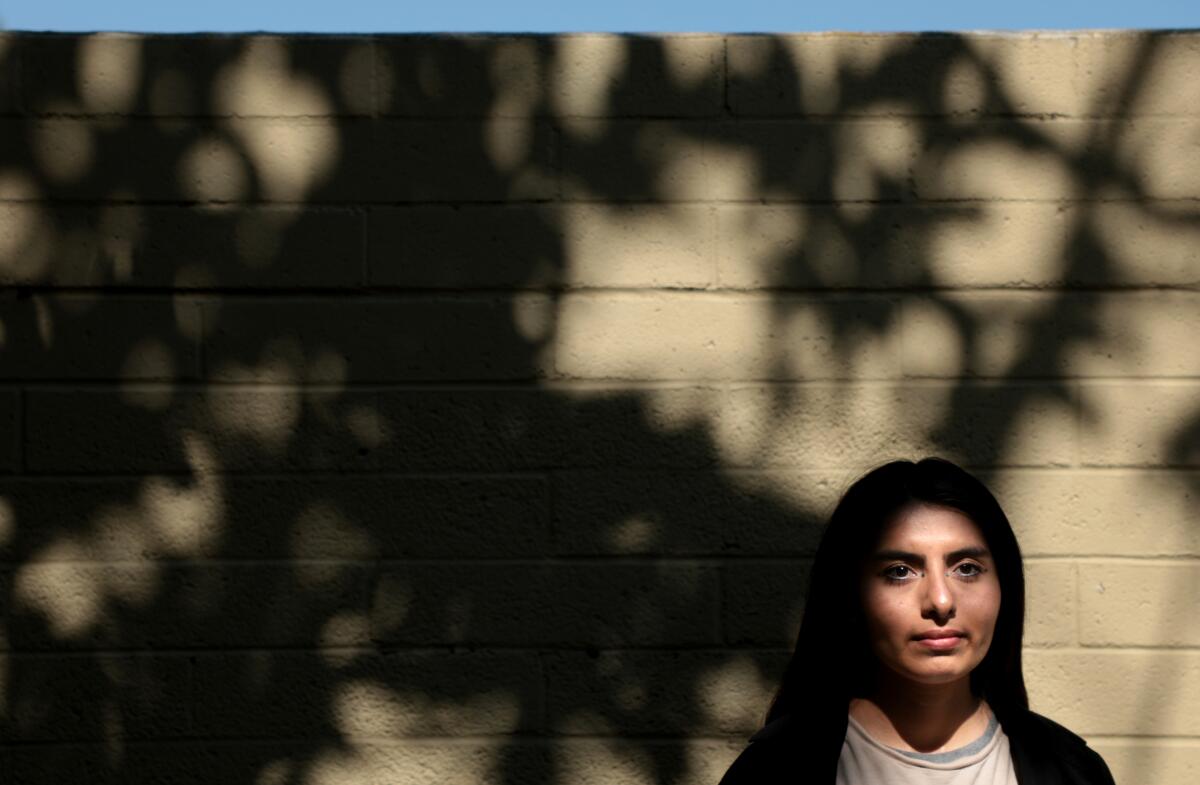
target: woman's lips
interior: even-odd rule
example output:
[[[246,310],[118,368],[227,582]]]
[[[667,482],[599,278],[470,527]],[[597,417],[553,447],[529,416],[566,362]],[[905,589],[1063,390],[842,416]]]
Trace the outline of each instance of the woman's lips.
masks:
[[[953,649],[965,640],[965,635],[958,631],[940,631],[918,636],[915,640],[915,642],[929,649],[936,650],[944,650]]]
[[[930,649],[939,650],[945,650],[954,648],[965,639],[959,636],[951,636],[953,637],[931,638],[926,638],[918,639],[916,642]]]

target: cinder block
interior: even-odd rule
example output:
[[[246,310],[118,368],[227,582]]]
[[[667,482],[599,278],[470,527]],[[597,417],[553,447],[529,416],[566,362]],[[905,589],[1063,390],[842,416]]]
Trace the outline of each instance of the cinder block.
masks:
[[[661,37],[644,37],[609,35],[566,35],[555,40],[555,56],[550,67],[550,103],[559,117],[610,117],[715,116],[723,112],[724,68],[724,40],[718,35],[676,35]]]
[[[292,760],[301,761],[315,781],[335,783],[376,782],[419,782],[434,785],[502,785],[509,782],[548,782],[554,779],[557,769],[551,762],[547,745],[540,741],[517,738],[498,737],[490,739],[459,742],[436,739],[395,744],[382,744],[374,741],[355,744],[331,744],[309,765],[312,754],[298,751],[292,755]]]
[[[723,593],[722,615],[726,643],[737,646],[760,646],[789,650],[794,647],[809,586],[811,567],[811,559],[787,560],[731,561],[724,566],[722,587]]]
[[[35,113],[68,111],[77,114],[122,114],[134,111],[150,70],[146,61],[147,38],[139,35],[97,33],[92,35],[28,36],[23,39],[20,54],[20,66],[23,73],[24,103],[28,111]]]
[[[612,472],[556,472],[553,477],[555,552],[572,555],[625,554],[715,555],[719,556],[811,554],[815,549],[823,522],[813,509],[804,509],[785,500],[819,496],[825,478],[805,473],[799,477],[791,473],[666,472],[620,471]]]
[[[711,208],[705,206],[611,205],[570,205],[561,212],[563,247],[563,280],[566,285],[588,287],[705,288],[715,284],[714,254],[717,234]]]
[[[22,465],[22,451],[20,421],[20,392],[16,390],[2,390],[0,394],[0,472],[8,472],[15,471]]]
[[[898,118],[839,121],[748,120],[724,123],[712,128],[712,138],[705,148],[709,199],[757,201],[767,197],[774,200],[855,201],[894,201],[911,199],[911,176],[922,155],[923,145],[916,121]]]
[[[121,391],[102,389],[33,389],[26,392],[25,468],[35,473],[56,472],[88,473],[187,472],[197,470],[194,449],[213,458],[218,468],[235,471],[259,471],[285,468],[322,469],[372,466],[374,433],[367,433],[368,443],[363,444],[350,427],[294,429],[303,404],[301,390],[295,387],[255,388],[222,386],[203,391],[193,387],[178,388],[164,385],[130,385]],[[374,399],[372,394],[348,393],[331,402],[320,400],[325,416],[363,421],[359,427],[370,428]]]
[[[229,743],[209,741],[140,743],[135,741],[123,744],[121,757],[114,758],[106,745],[39,745],[14,748],[14,781],[26,785],[68,782],[108,783],[153,782],[168,785],[204,785],[215,782],[244,782],[288,776],[301,772],[314,782],[331,783],[370,782],[419,782],[431,785],[498,785],[510,781],[543,782],[553,779],[549,748],[544,743],[504,738],[467,741],[436,739],[407,741],[400,743],[327,740],[323,743],[245,742]]]
[[[622,120],[576,119],[563,131],[561,157],[563,195],[570,199],[593,201],[651,200],[665,202],[741,198],[727,195],[731,190],[741,193],[747,189],[737,185],[752,174],[753,161],[747,156],[738,156],[750,169],[736,173],[737,183],[720,183],[714,170],[715,162],[709,147],[716,130],[711,124],[697,121],[651,120],[638,121]]]
[[[580,387],[569,398],[570,404],[565,417],[567,428],[562,446],[560,466],[610,468],[673,467],[677,468],[714,467],[723,458],[707,426],[724,416],[725,395],[717,388],[690,385],[681,387],[667,386],[651,390],[614,387]],[[703,426],[696,418],[705,417]]]
[[[138,482],[132,479],[100,481],[81,478],[58,480],[12,477],[0,481],[0,505],[4,508],[11,531],[0,551],[6,561],[20,563],[39,558],[44,548],[53,547],[56,533],[64,530],[64,524],[73,527],[83,522],[87,532],[87,555],[99,561],[135,560],[165,554],[148,549],[142,522],[133,512],[136,507],[126,504],[138,496]]]
[[[373,114],[375,86],[372,66],[373,52],[370,40],[355,36],[254,35],[237,37],[235,50],[218,55],[210,45],[204,53],[216,69],[211,80],[212,110],[214,114],[241,116],[337,116]],[[209,43],[204,38],[196,44]]]
[[[615,387],[579,389],[545,388],[539,391],[489,388],[461,388],[432,391],[382,391],[377,398],[378,411],[388,436],[367,458],[374,466],[417,470],[456,469],[495,471],[571,467],[712,467],[720,459],[709,436],[687,423],[697,408],[714,405],[713,390],[693,387],[666,388],[647,395],[644,390]]]
[[[1200,231],[1147,208],[1145,203],[1124,201],[1065,204],[994,201],[908,205],[726,205],[717,209],[720,283],[727,288],[888,288],[896,286],[951,288],[1028,288],[1114,285],[1191,285],[1200,278]],[[1077,240],[1082,227],[1098,236],[1103,255]]]
[[[1119,161],[1134,174],[1141,198],[1173,199],[1195,199],[1200,196],[1200,116],[1166,118],[1134,118],[1122,125],[1115,144],[1120,156]]]
[[[1200,647],[1200,565],[1182,563],[1089,563],[1079,565],[1081,642],[1086,645],[1144,646],[1151,647],[1178,646]]]
[[[1070,464],[1076,456],[1076,410],[1071,390],[1063,390],[1060,382],[1012,384],[972,384],[911,383],[899,389],[900,416],[905,424],[898,439],[905,455],[944,455],[972,467],[1003,466],[1061,466]]]
[[[351,201],[405,202],[518,201],[553,199],[557,194],[555,171],[557,143],[550,126],[544,121],[501,119],[489,121],[486,134],[477,121],[403,121],[381,120],[374,124],[372,145],[362,153],[347,148],[346,155],[359,159],[347,171],[363,175],[353,183],[353,192],[344,191],[351,183],[343,181],[336,193]]]
[[[270,387],[217,386],[209,389],[131,384],[118,391],[106,389],[34,389],[27,391],[25,443],[28,470],[35,473],[63,472],[97,474],[188,472],[217,469],[229,471],[315,470],[379,468],[374,449],[384,438],[385,425],[377,420],[374,393],[344,392],[334,399],[293,386]],[[305,405],[321,410],[320,418],[334,423],[333,427],[295,428]]]
[[[560,209],[539,205],[472,206],[414,205],[400,208],[374,207],[368,215],[368,274],[371,285],[443,289],[538,288],[557,285],[563,278],[563,267],[570,262],[563,239],[564,223]]]
[[[101,472],[186,470],[188,466],[180,439],[174,432],[174,418],[159,412],[127,404],[118,393],[108,390],[31,389],[25,393],[25,431],[23,445],[26,469],[32,472],[77,471]],[[156,399],[170,401],[176,395],[164,385]]]
[[[199,313],[197,305],[186,300],[163,298],[102,299],[94,296],[28,296],[0,301],[0,319],[5,327],[5,361],[0,368],[0,378],[11,380],[94,380],[157,381],[196,378],[199,368],[197,341],[179,329],[180,324],[195,320]]]
[[[658,651],[585,652],[560,652],[546,657],[549,731],[557,735],[687,737],[733,734],[748,735],[761,726],[769,700],[786,663],[786,655],[780,652],[698,651]]]
[[[412,117],[504,117],[554,114],[561,117],[704,116],[721,113],[723,102],[723,38],[711,35],[675,35],[667,37],[573,35],[554,38],[503,35],[483,37],[451,36],[387,36],[375,38],[378,54],[378,79],[382,114]]]
[[[1069,646],[1078,644],[1078,615],[1076,565],[1066,562],[1040,560],[1025,562],[1026,604],[1024,643],[1028,646]]]
[[[661,781],[662,761],[671,761],[678,772],[671,781],[687,785],[718,782],[744,746],[746,741],[696,740],[663,741],[647,739],[625,740],[595,739],[574,739],[554,744],[557,761],[555,771],[568,780],[579,785],[601,785],[615,781],[632,785],[650,785]]]
[[[709,207],[573,205],[564,208],[540,206],[514,205],[510,206],[416,206],[398,209],[376,208],[370,213],[370,279],[376,285],[451,289],[621,286],[625,287],[696,288],[713,284],[714,225]]]
[[[10,203],[0,205],[0,284],[26,284],[37,281],[48,275],[55,265],[52,252],[57,244],[47,234],[50,224],[45,208],[35,205]]]
[[[1153,736],[1195,736],[1200,719],[1194,709],[1200,699],[1200,655],[1195,652],[1095,650],[1028,650],[1025,654],[1025,672],[1032,709],[1049,717],[1082,735]]]
[[[288,208],[250,207],[227,209],[124,206],[107,206],[98,208],[55,208],[49,219],[77,230],[38,279],[58,285],[75,286],[171,287],[184,290],[196,288],[344,288],[363,284],[364,236],[362,215],[345,210],[304,210]]]
[[[1196,472],[1108,470],[1086,471],[1007,470],[988,480],[1017,532],[1024,555],[1200,556],[1200,530],[1191,524],[1200,491],[1200,477]]]
[[[1100,326],[1103,331],[1099,340],[1075,342],[1068,353],[1066,369],[1070,375],[1095,376],[1195,377],[1200,374],[1200,352],[1190,351],[1196,335],[1200,333],[1200,293],[1179,291],[1117,293],[1096,297],[1076,296],[1063,318],[1068,329],[1085,327],[1090,323]]]
[[[24,121],[0,120],[0,139],[22,165],[36,167],[39,198],[93,201],[134,198],[142,202],[340,202],[369,200],[377,160],[372,146],[373,130],[369,121],[353,118],[337,121],[327,118],[265,118],[229,119],[216,129],[198,120],[85,117],[55,117]]]
[[[224,539],[221,553],[232,556],[319,559],[416,558],[513,558],[537,556],[546,553],[549,527],[548,489],[544,478],[524,476],[490,477],[353,477],[340,476],[301,479],[233,478],[224,484],[229,534]]]
[[[540,351],[542,341],[521,328],[540,319],[553,320],[553,301],[534,295],[508,297],[458,296],[356,300],[259,300],[231,299],[206,305],[205,322],[213,327],[205,345],[206,376],[213,379],[244,381],[274,380],[340,383],[421,380],[529,380],[550,370]]]
[[[1126,284],[1131,285],[1189,285],[1200,279],[1199,231],[1136,201],[1081,202],[1072,204],[992,202],[897,209],[906,224],[915,222],[912,252],[903,257],[904,280],[946,287],[1019,287]],[[1102,254],[1079,237],[1081,233],[1099,243]]]
[[[937,383],[850,383],[833,385],[817,384],[792,387],[739,387],[730,392],[730,412],[718,426],[721,445],[732,465],[762,465],[779,464],[811,469],[848,468],[856,471],[899,458],[941,454],[973,467],[991,466],[1067,464],[1073,459],[1075,426],[1073,404],[1048,396],[1041,385],[949,385]]]
[[[195,733],[218,739],[279,738],[395,739],[409,737],[454,737],[535,732],[541,730],[543,678],[535,652],[399,653],[384,655],[330,655],[347,661],[341,662],[312,653],[265,652],[241,654],[201,655],[196,658]]]
[[[23,785],[46,785],[63,782],[86,782],[98,785],[118,785],[129,782],[154,782],[166,785],[199,785],[214,781],[228,781],[237,777],[252,777],[271,761],[263,759],[270,751],[236,757],[210,743],[161,741],[143,742],[129,740],[122,743],[122,754],[114,759],[109,744],[44,744],[13,747],[13,782]]]
[[[903,257],[901,278],[907,282],[942,287],[1001,287],[1026,288],[1083,283],[1111,283],[1127,280],[1126,275],[1137,276],[1142,270],[1113,269],[1095,255],[1071,246],[1072,234],[1095,213],[1107,207],[1094,202],[1072,205],[996,201],[965,204],[946,204],[917,209],[899,208],[897,219],[905,223],[915,222],[912,234],[912,252]],[[1156,262],[1147,259],[1148,275]]]
[[[25,73],[25,99],[31,111],[144,116],[196,116],[269,115],[273,116],[369,114],[372,109],[372,76],[370,42],[360,37],[247,35],[178,37],[102,33],[86,35],[30,37],[23,40],[22,63]]]
[[[24,40],[21,35],[10,33],[0,34],[0,115],[14,115],[20,112],[20,48]]]
[[[185,656],[103,655],[62,657],[8,655],[5,659],[7,703],[6,742],[88,741],[108,739],[118,726],[124,739],[152,739],[182,737],[191,732],[191,691],[190,666]]]
[[[1110,260],[1110,270],[1092,257],[1090,263],[1081,258],[1072,271],[1082,283],[1101,282],[1105,279],[1128,282],[1132,284],[1195,285],[1200,279],[1200,227],[1180,222],[1173,214],[1147,208],[1147,202],[1114,201],[1077,206],[1074,212],[1095,213],[1092,222],[1101,244]]]
[[[912,46],[912,37],[827,35],[787,36],[733,35],[726,37],[728,69],[728,102],[731,112],[740,115],[817,115],[852,113],[857,108],[860,112],[874,100],[870,86],[874,81],[864,80],[865,87],[856,92],[843,94],[841,71],[855,65],[861,69]]]
[[[419,118],[440,117],[517,117],[546,113],[547,82],[553,72],[553,52],[556,42],[545,37],[513,35],[481,36],[445,35],[386,35],[374,37],[379,112],[384,115]]]
[[[247,565],[227,566],[42,561],[23,565],[13,576],[15,600],[9,635],[15,650],[122,648],[181,648],[340,645],[363,645],[367,641],[365,625],[328,627],[331,618],[348,609],[364,609],[365,568],[348,563]]]
[[[376,405],[385,437],[372,451],[371,462],[382,467],[423,471],[454,469],[505,471],[557,466],[564,456],[564,444],[571,444],[568,434],[569,405],[554,395],[526,390],[472,389],[457,388],[435,391],[386,391],[379,394]]]
[[[174,126],[160,120],[155,127],[171,132],[182,142],[173,147],[155,139],[151,155],[161,155],[160,165],[181,173],[171,181],[177,199],[228,202],[255,201],[295,203],[350,202],[366,200],[376,157],[372,145],[374,127],[369,120],[358,118],[334,119],[319,116],[294,118],[237,118],[224,122],[221,134],[206,133],[199,123],[189,122]],[[160,177],[146,179],[140,190],[170,199],[170,191],[159,184]]]
[[[907,454],[901,441],[903,425],[897,421],[899,394],[894,385],[868,384],[808,384],[787,387],[755,385],[739,386],[731,390],[726,414],[717,424],[717,438],[728,464],[734,466],[789,466],[797,469],[820,470],[835,468],[860,468]]]
[[[217,132],[194,120],[165,120],[130,122],[105,140],[124,164],[122,185],[146,201],[244,202],[249,201],[308,203],[365,201],[369,195],[369,178],[374,168],[373,127],[368,119],[294,118],[235,118],[225,121]],[[95,192],[102,194],[111,188],[112,174],[93,179]],[[162,172],[173,172],[174,176],[165,178]]]
[[[868,202],[911,198],[910,180],[922,148],[914,121],[901,119],[875,119],[840,122],[831,121],[753,120],[726,123],[714,128],[713,142],[708,145],[708,176],[714,199],[760,199],[797,200]]]
[[[1200,466],[1200,448],[1197,435],[1197,401],[1200,388],[1189,382],[1089,382],[1080,386],[1079,463],[1084,466],[1165,466],[1188,467]]]
[[[732,111],[742,115],[881,115],[1078,114],[1083,108],[1074,89],[1075,38],[1062,34],[1026,34],[1019,37],[982,34],[874,34],[827,33],[784,36],[730,36],[727,41],[730,74],[729,101]]]
[[[891,378],[897,376],[896,353],[882,328],[893,320],[891,304],[887,300],[845,299],[832,300],[736,298],[713,294],[665,294],[575,295],[560,299],[557,341],[557,372],[567,377],[665,380],[674,379],[768,379]],[[883,335],[865,335],[852,350],[848,345],[873,326]]]
[[[1057,148],[1071,140],[1089,135],[1093,121],[1063,120],[987,121],[971,141],[952,138],[925,153],[913,172],[916,197],[923,200],[1063,200],[1077,198],[1084,185],[1080,172],[1075,170],[1075,151],[1062,152]]]
[[[78,287],[167,287],[185,289],[217,287],[336,288],[359,286],[363,281],[364,237],[362,216],[345,210],[318,211],[281,208],[199,209],[113,205],[83,208],[63,205],[9,204],[0,210],[0,282],[21,285],[33,284]]]
[[[940,293],[906,297],[900,307],[904,373],[911,377],[975,377],[1011,379],[1068,376],[1078,372],[1069,362],[1080,341],[1077,337],[1082,326],[1092,321],[1092,312],[1100,307],[1095,298],[1086,299],[1071,295],[1018,293],[992,294],[974,293],[954,294]]]
[[[941,84],[934,80],[931,86],[943,90],[943,101],[948,113],[968,112],[972,114],[1084,116],[1097,112],[1079,83],[1079,40],[1073,33],[1045,32],[1017,36],[980,34],[964,37],[962,56],[948,58],[942,63]]]
[[[1150,33],[1100,31],[1076,34],[1074,58],[1076,65],[1078,90],[1094,114],[1144,115],[1191,115],[1200,101],[1197,78],[1200,74],[1200,39],[1194,33],[1161,31]]]
[[[548,565],[520,562],[478,564],[439,565],[415,563],[386,568],[377,579],[371,611],[372,638],[385,644],[420,646],[453,644],[611,646],[713,645],[719,640],[717,574],[711,567],[686,563],[565,563]]]
[[[906,281],[905,272],[925,255],[922,238],[949,210],[938,207],[918,209],[879,205],[853,205],[845,208],[822,205],[769,205],[724,205],[716,211],[719,241],[718,259],[719,279],[722,288],[748,289],[794,288],[811,289],[864,289],[889,288]]]
[[[1200,771],[1200,744],[1190,739],[1126,739],[1098,738],[1090,741],[1089,745],[1103,757],[1117,782],[1135,782],[1144,777],[1152,778],[1154,782],[1166,785],[1185,785],[1194,781]]]
[[[1145,377],[1194,376],[1200,373],[1200,354],[1181,350],[1200,330],[1200,296],[1189,292],[1156,291],[1097,294],[1060,293],[946,294],[908,297],[902,305],[904,372],[913,376],[1052,377]],[[968,357],[954,362],[942,356],[947,352],[966,354],[965,346],[977,347]]]
[[[224,475],[201,478],[11,479],[0,481],[0,495],[21,532],[51,532],[63,521],[86,521],[86,548],[100,561],[138,561],[143,559],[208,556],[218,548],[222,557],[264,559],[496,558],[544,555],[549,528],[548,489],[541,477],[400,477],[308,476],[302,479]],[[31,535],[6,542],[0,553],[27,559],[46,538]],[[193,531],[189,513],[197,527],[215,517],[217,523],[204,532]]]
[[[923,156],[914,170],[915,193],[919,199],[1036,200],[1077,200],[1099,173],[1080,168],[1079,157],[1085,155],[1102,163],[1089,163],[1085,166],[1129,169],[1140,198],[1169,199],[1195,198],[1200,192],[1200,178],[1195,175],[1200,157],[1200,143],[1195,141],[1198,119],[1184,118],[1136,118],[1117,122],[1113,130],[1100,134],[1096,125],[1105,120],[1031,120],[1011,125],[1002,120],[990,121],[992,127],[975,141],[953,141]]]

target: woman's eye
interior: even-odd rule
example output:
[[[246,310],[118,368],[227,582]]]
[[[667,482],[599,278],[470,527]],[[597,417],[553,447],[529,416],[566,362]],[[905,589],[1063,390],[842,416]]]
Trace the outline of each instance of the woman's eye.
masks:
[[[903,580],[909,577],[914,572],[910,568],[904,565],[894,565],[885,569],[883,573],[884,577],[890,580],[897,581]]]
[[[981,575],[984,571],[980,565],[968,562],[958,565],[956,569],[961,577],[973,578]]]

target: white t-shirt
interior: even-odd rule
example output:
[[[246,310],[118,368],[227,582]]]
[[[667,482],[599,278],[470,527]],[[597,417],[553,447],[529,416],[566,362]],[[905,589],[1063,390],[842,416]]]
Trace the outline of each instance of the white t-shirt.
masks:
[[[938,753],[922,753],[900,750],[886,745],[873,738],[853,717],[849,717],[846,738],[839,757],[836,785],[1017,785],[1010,754],[1008,739],[993,714],[987,729],[978,739],[960,748]]]

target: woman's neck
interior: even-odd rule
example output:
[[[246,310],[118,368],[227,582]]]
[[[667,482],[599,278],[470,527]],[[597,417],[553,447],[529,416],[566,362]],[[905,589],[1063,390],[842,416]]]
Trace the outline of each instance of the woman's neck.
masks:
[[[921,752],[936,752],[964,746],[980,736],[986,730],[989,714],[984,702],[971,693],[968,678],[950,684],[928,685],[896,679],[880,679],[879,688],[870,697],[852,699],[849,714],[864,727],[872,737],[889,746]]]

